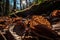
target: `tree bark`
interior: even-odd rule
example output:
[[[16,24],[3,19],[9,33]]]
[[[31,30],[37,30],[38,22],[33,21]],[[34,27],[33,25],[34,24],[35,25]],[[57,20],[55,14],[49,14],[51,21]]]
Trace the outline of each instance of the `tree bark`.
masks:
[[[5,16],[9,14],[9,0],[6,0],[6,2],[5,13],[4,14]]]
[[[16,8],[16,0],[14,0],[14,5],[13,10],[17,9]]]
[[[26,1],[26,9],[28,7],[28,3],[27,0]]]
[[[20,0],[20,10],[22,10],[22,5],[21,7],[22,0]]]

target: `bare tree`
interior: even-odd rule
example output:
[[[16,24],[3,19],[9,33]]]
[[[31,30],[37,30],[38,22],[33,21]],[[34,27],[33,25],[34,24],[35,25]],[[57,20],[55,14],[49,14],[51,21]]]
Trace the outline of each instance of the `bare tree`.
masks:
[[[5,6],[5,11],[4,15],[8,15],[9,13],[9,0],[6,0],[6,6],[5,4],[6,8]]]
[[[26,1],[26,7],[28,7],[28,3],[27,0]]]
[[[22,0],[20,0],[20,10],[22,9],[21,2],[22,4]]]
[[[31,3],[30,0],[29,1],[29,7]]]
[[[3,7],[3,2],[4,1],[0,0],[0,15],[3,15],[3,8],[2,5]]]
[[[14,5],[13,10],[17,9],[16,8],[16,0],[14,0]]]

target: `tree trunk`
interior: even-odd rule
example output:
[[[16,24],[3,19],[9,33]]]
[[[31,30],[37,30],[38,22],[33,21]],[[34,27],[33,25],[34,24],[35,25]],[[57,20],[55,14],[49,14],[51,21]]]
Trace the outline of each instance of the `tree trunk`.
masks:
[[[5,13],[4,14],[5,16],[9,14],[9,0],[6,0],[6,2]]]
[[[22,5],[21,7],[22,0],[20,0],[20,10],[22,10]]]
[[[26,9],[28,7],[28,3],[27,0],[26,1]]]
[[[13,10],[17,9],[16,8],[16,0],[14,0],[14,5]]]
[[[29,7],[31,3],[30,0],[29,1]]]
[[[7,0],[2,0],[3,2],[3,10],[2,8],[3,11],[2,16],[3,16],[5,12],[6,2],[5,1]]]

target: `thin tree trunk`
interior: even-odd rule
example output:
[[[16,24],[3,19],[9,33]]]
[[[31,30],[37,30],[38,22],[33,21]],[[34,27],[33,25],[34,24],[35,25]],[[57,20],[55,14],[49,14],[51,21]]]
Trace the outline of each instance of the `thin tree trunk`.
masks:
[[[26,0],[22,0],[22,4],[23,6],[22,5],[23,8],[21,9],[25,9],[25,5],[26,6],[23,2],[23,1],[27,1]]]
[[[4,1],[0,0],[0,14],[2,17],[3,13],[3,2]]]
[[[14,0],[14,5],[13,10],[17,9],[16,8],[16,0]]]
[[[3,8],[2,11],[3,9],[2,17],[4,15],[5,11],[6,2],[5,1],[7,0],[2,0],[3,2]]]
[[[6,2],[5,13],[4,14],[5,16],[9,14],[9,0],[6,0]]]
[[[26,1],[26,7],[28,7],[28,3],[27,0]]]
[[[29,7],[31,3],[30,0],[29,1]]]
[[[20,0],[20,10],[22,10],[22,5],[21,7],[22,0]]]

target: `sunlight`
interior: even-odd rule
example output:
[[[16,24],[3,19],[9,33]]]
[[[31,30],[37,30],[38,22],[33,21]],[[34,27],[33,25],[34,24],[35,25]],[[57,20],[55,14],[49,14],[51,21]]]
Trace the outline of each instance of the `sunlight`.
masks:
[[[26,1],[24,0],[22,1],[23,2],[21,3],[26,5]]]

